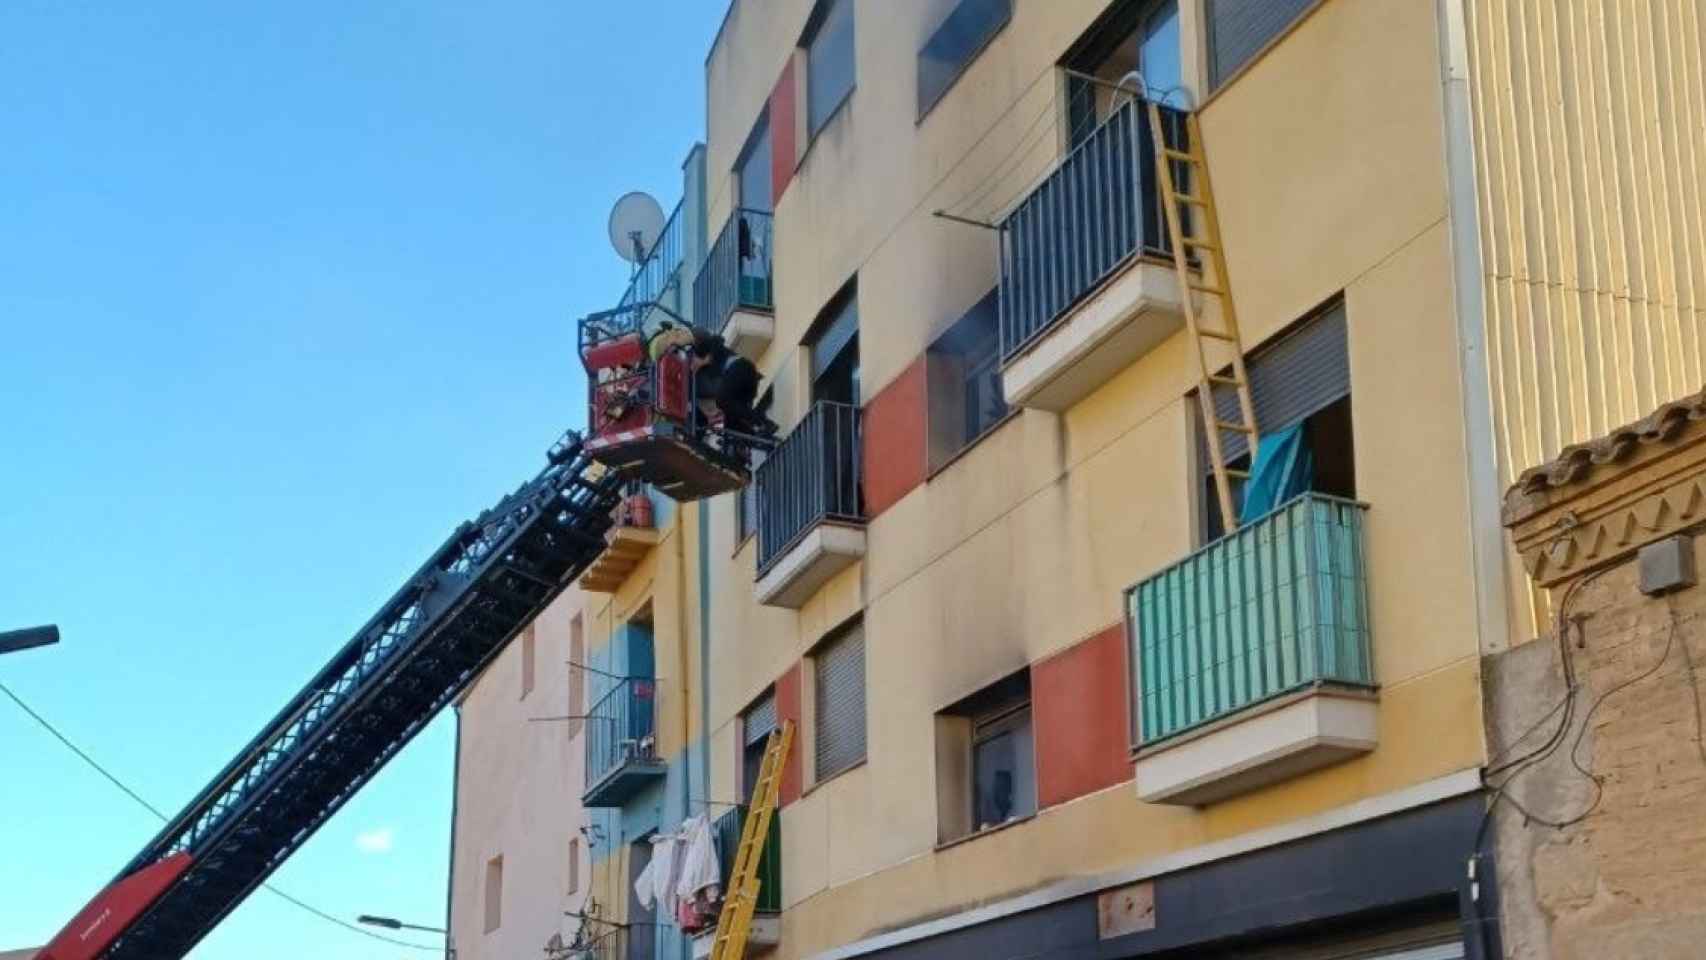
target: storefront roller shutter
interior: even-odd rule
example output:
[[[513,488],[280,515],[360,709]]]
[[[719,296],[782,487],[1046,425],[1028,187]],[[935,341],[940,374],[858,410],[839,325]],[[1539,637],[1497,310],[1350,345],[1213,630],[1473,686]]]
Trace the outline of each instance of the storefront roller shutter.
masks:
[[[817,718],[815,759],[816,763],[816,778],[820,780],[853,766],[866,757],[866,738],[865,644],[861,625],[856,625],[847,633],[826,645],[814,659],[815,701]]]
[[[744,718],[743,729],[743,737],[745,745],[750,746],[763,741],[777,726],[776,704],[774,691],[767,693],[749,709]]]
[[[1257,54],[1264,46],[1288,28],[1297,17],[1314,4],[1317,0],[1208,0],[1205,11],[1208,33],[1208,47],[1211,89],[1217,87]]]
[[[1275,432],[1321,410],[1350,393],[1350,381],[1345,310],[1341,300],[1273,343],[1262,347],[1246,361],[1257,424],[1262,435]],[[1220,419],[1232,422],[1242,422],[1235,390],[1223,386],[1215,390],[1215,403]],[[1223,454],[1229,463],[1248,452],[1248,439],[1240,433],[1222,432]],[[1207,447],[1198,430],[1198,454],[1206,476],[1208,471]]]

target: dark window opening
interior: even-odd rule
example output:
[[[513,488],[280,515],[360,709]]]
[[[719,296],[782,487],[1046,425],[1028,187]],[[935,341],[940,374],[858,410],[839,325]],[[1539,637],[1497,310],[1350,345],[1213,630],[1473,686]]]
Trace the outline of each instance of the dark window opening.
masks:
[[[849,290],[835,300],[806,341],[810,361],[812,402],[826,401],[856,406],[860,403],[860,373],[857,299],[856,292]]]
[[[1011,19],[1014,0],[960,0],[920,50],[917,67],[917,92],[918,114],[921,119],[940,100],[989,43]]]
[[[1069,74],[1067,88],[1067,116],[1070,144],[1078,145],[1130,97],[1110,85],[1132,86],[1125,81],[1133,72],[1142,78],[1141,88],[1167,105],[1183,108],[1190,101],[1183,90],[1178,0],[1128,0],[1116,7],[1091,27],[1063,63],[1069,71],[1094,77],[1097,82]]]
[[[938,747],[939,838],[947,842],[1033,815],[1037,808],[1036,773],[1031,713],[1030,670],[1025,668],[943,710],[937,717]]]
[[[998,291],[992,289],[932,344],[926,358],[929,446],[929,468],[935,470],[1001,422],[1009,412],[1001,382]]]
[[[1263,453],[1268,456],[1269,444],[1294,444],[1293,455],[1261,481],[1260,499],[1245,503],[1250,483],[1232,479],[1232,494],[1243,524],[1305,490],[1354,500],[1356,492],[1346,317],[1342,301],[1334,301],[1250,355],[1245,364]],[[1224,535],[1227,525],[1222,517],[1199,407],[1196,444],[1203,485],[1205,543]],[[1224,431],[1220,435],[1228,469],[1247,472],[1251,465],[1247,440],[1240,434]],[[1236,392],[1225,386],[1215,389],[1215,406],[1220,420],[1242,422]]]

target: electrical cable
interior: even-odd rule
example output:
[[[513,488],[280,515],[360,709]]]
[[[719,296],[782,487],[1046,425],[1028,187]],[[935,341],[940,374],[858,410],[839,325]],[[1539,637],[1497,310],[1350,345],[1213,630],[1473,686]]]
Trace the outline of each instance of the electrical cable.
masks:
[[[31,707],[4,683],[0,683],[0,690],[28,716],[80,759],[133,801],[162,821],[169,821],[169,817],[134,791],[61,732],[43,716]],[[393,945],[422,951],[441,952],[442,947],[414,943],[382,935],[352,924],[307,903],[270,884],[262,883],[264,889],[319,918],[355,933]]]

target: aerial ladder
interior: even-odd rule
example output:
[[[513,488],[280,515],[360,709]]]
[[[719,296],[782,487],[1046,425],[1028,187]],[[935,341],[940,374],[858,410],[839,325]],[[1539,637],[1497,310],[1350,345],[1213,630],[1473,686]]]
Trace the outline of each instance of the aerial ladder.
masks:
[[[1235,530],[1239,521],[1239,498],[1233,494],[1232,480],[1248,479],[1248,472],[1229,468],[1224,455],[1224,436],[1231,432],[1246,436],[1251,463],[1255,465],[1259,434],[1215,201],[1196,112],[1183,113],[1183,145],[1169,141],[1168,128],[1179,126],[1166,120],[1160,98],[1149,98],[1147,104],[1161,204],[1164,213],[1185,323],[1199,373],[1197,394],[1207,449],[1224,530]],[[1232,388],[1238,403],[1232,419],[1222,415],[1216,400],[1215,387]],[[1217,323],[1198,312],[1193,292],[1218,302]],[[1224,367],[1210,360],[1217,348],[1231,354],[1230,364]],[[1186,210],[1198,211],[1188,218],[1198,231],[1186,233]],[[1193,253],[1207,254],[1193,263]]]
[[[744,955],[761,885],[758,873],[766,839],[779,803],[780,784],[794,734],[794,722],[789,720],[770,733],[751,801],[751,807],[745,820],[712,944],[710,960],[740,960]]]
[[[590,436],[567,432],[550,450],[541,473],[456,530],[378,611],[234,758],[39,952],[37,960],[167,960],[183,956],[262,883],[493,661],[509,642],[601,555],[626,483],[648,481],[683,502],[741,487],[751,479],[745,456],[758,439],[728,436],[701,407],[684,347],[647,354],[642,323],[661,308],[643,302],[583,320],[580,346],[591,389]],[[770,808],[774,809],[776,764],[768,760]]]

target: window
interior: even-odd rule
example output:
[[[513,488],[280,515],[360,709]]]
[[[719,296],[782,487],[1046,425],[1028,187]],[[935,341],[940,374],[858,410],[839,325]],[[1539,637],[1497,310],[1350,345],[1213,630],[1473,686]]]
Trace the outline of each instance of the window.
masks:
[[[821,0],[807,29],[803,45],[806,50],[808,119],[810,135],[815,136],[854,89],[856,74],[856,63],[854,37],[854,0]]]
[[[774,690],[766,693],[742,715],[741,734],[742,744],[740,794],[743,802],[750,804],[762,766],[769,735],[778,725]]]
[[[1036,779],[1030,703],[1030,671],[1027,667],[957,702],[937,715],[938,798],[939,840],[948,842],[1030,816],[1036,812]]]
[[[736,166],[737,202],[741,208],[769,213],[773,208],[772,147],[768,112],[760,115]]]
[[[529,624],[524,630],[522,637],[521,650],[521,697],[525,698],[531,693],[535,686],[536,646],[536,632],[533,624]]]
[[[1270,42],[1291,26],[1317,0],[1206,0],[1205,15],[1210,88],[1217,88],[1259,53]]]
[[[487,862],[485,874],[484,907],[484,932],[489,933],[496,931],[501,925],[504,860],[500,854]]]
[[[1356,492],[1346,320],[1343,302],[1334,302],[1306,321],[1254,352],[1245,362],[1262,443],[1284,440],[1295,429],[1288,441],[1298,445],[1292,473],[1278,487],[1280,501],[1307,490],[1353,499]],[[1225,530],[1199,413],[1196,446],[1203,488],[1205,542],[1219,538]],[[1229,469],[1248,471],[1250,464],[1247,439],[1234,431],[1222,431],[1222,452]],[[1214,392],[1218,418],[1231,422],[1242,422],[1235,390],[1223,386]],[[1243,509],[1263,512],[1278,502],[1245,504],[1245,483],[1233,481],[1233,500]],[[1244,513],[1240,522],[1256,519],[1255,513]]]
[[[569,840],[567,864],[566,893],[572,895],[579,891],[580,866],[580,857],[581,842],[579,837],[574,837]]]
[[[974,722],[972,751],[973,821],[977,830],[987,829],[1035,813],[1035,772],[1029,701],[1004,712]]]
[[[926,361],[930,470],[939,469],[958,452],[998,424],[1010,410],[1004,399],[999,363],[999,323],[997,290],[992,289],[929,348]]]
[[[830,401],[856,406],[860,403],[860,381],[857,298],[856,291],[849,289],[834,299],[805,342],[809,357],[813,401]]]
[[[861,625],[857,623],[819,649],[813,660],[816,724],[815,763],[815,780],[820,782],[861,763],[866,755],[865,643]]]
[[[584,722],[580,719],[586,712],[586,674],[584,668],[586,654],[583,618],[578,612],[570,622],[570,643],[568,687],[568,736],[572,738],[580,731]]]
[[[1012,0],[960,0],[918,53],[917,76],[918,115],[921,119],[945,94],[969,65],[1010,20],[1012,15]]]
[[[1183,89],[1178,0],[1129,0],[1113,7],[1087,31],[1065,61],[1069,70],[1094,78],[1099,84],[1081,76],[1068,76],[1067,105],[1070,142],[1077,145],[1114,111],[1131,99],[1113,88],[1134,72],[1142,76],[1143,89],[1162,102],[1177,107],[1187,107],[1189,99]]]

